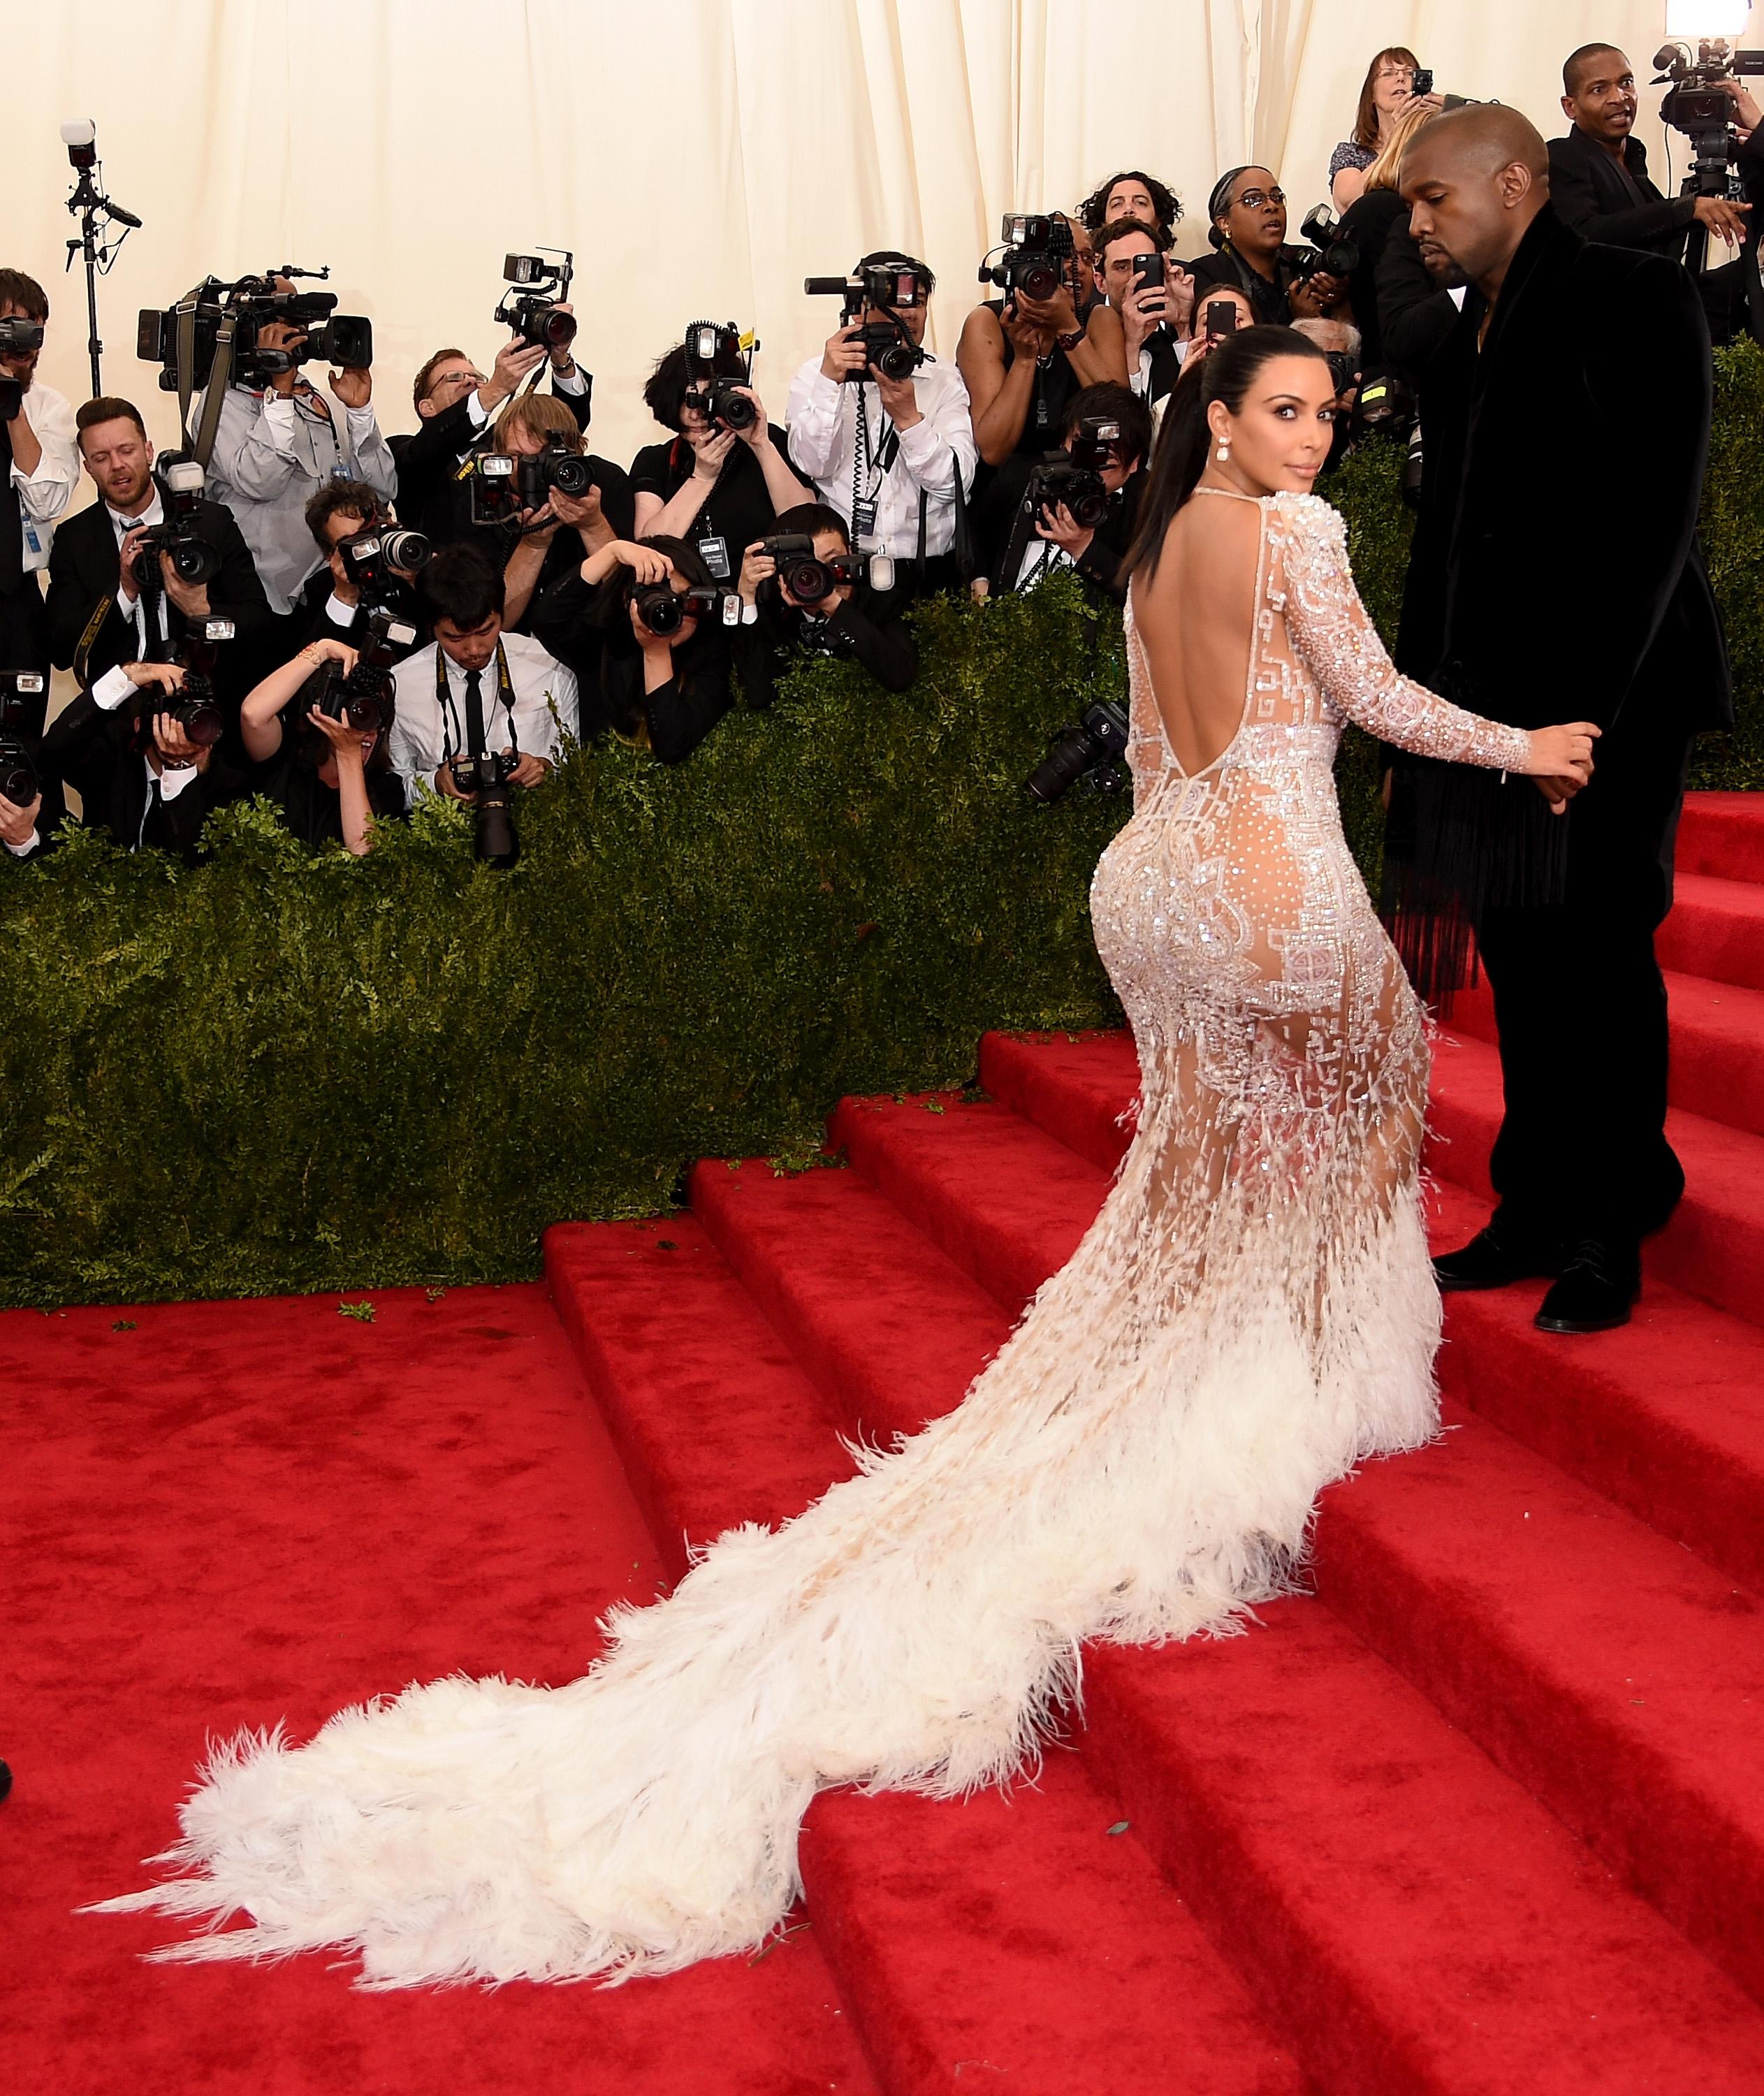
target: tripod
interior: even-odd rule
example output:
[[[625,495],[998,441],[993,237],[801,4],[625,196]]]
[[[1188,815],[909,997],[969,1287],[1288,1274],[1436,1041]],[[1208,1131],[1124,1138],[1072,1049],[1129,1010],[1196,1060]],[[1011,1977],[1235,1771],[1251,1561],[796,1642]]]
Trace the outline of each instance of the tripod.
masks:
[[[1724,120],[1719,129],[1685,129],[1692,146],[1692,159],[1680,186],[1680,196],[1721,196],[1737,203],[1745,202],[1744,191],[1736,168],[1733,138]],[[1740,247],[1736,260],[1728,265],[1739,270],[1744,298],[1747,330],[1753,340],[1764,347],[1764,282],[1760,278],[1758,238],[1755,235]],[[1686,267],[1699,282],[1711,271],[1710,229],[1700,223],[1692,224],[1684,257]]]
[[[95,128],[90,119],[73,120],[60,127],[77,179],[68,207],[81,221],[81,234],[68,242],[67,269],[71,269],[76,253],[81,256],[85,276],[91,385],[94,398],[103,392],[100,364],[103,346],[98,329],[97,276],[108,272],[129,231],[142,225],[138,217],[112,204],[98,188],[97,177],[102,174],[95,146]],[[112,226],[122,228],[113,241],[110,236]]]

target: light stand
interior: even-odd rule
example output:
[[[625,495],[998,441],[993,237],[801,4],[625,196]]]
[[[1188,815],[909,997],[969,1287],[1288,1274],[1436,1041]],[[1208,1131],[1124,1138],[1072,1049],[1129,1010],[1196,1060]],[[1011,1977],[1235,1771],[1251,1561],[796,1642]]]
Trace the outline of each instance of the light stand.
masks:
[[[142,225],[139,218],[110,202],[98,186],[102,172],[96,150],[94,123],[89,118],[63,122],[59,129],[77,177],[68,207],[81,219],[81,235],[68,242],[67,268],[71,269],[76,253],[82,258],[86,283],[91,384],[94,398],[103,393],[100,364],[103,346],[98,332],[96,282],[98,274],[107,273],[129,231]],[[111,234],[112,226],[122,228],[112,241]]]

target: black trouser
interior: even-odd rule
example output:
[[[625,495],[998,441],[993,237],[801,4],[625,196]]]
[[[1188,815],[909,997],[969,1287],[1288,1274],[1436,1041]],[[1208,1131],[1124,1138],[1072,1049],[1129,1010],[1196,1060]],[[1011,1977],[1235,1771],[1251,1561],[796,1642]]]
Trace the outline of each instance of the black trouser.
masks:
[[[24,574],[16,588],[0,595],[0,670],[33,671],[45,678],[44,692],[34,702],[34,717],[28,723],[28,732],[37,737],[42,733],[48,700],[48,679],[50,672],[50,644],[46,606],[37,574]]]
[[[1594,782],[1571,804],[1567,899],[1559,906],[1487,910],[1478,927],[1478,947],[1494,993],[1506,1107],[1490,1166],[1503,1220],[1516,1234],[1571,1244],[1585,1238],[1630,1243],[1664,1223],[1683,1190],[1683,1172],[1664,1133],[1668,1072],[1667,1003],[1653,936],[1671,906],[1672,858],[1691,740],[1683,730],[1643,714],[1619,721],[1596,746]]]

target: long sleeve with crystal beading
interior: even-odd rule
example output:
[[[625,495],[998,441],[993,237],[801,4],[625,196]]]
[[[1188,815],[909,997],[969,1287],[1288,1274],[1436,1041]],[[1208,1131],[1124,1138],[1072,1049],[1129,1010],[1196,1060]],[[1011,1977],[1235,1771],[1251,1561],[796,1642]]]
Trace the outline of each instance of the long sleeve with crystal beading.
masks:
[[[1330,504],[1313,496],[1281,496],[1268,505],[1271,589],[1284,592],[1284,617],[1290,643],[1308,666],[1324,699],[1338,713],[1382,740],[1415,754],[1492,769],[1524,771],[1530,760],[1530,734],[1460,708],[1398,673],[1358,595],[1347,559],[1344,519]]]

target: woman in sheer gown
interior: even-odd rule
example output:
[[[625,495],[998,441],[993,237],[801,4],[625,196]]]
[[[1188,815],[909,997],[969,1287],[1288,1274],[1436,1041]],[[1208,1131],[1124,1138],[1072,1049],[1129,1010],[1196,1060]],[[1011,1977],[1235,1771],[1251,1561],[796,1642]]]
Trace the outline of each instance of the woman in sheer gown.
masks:
[[[1417,1446],[1434,1434],[1438,1316],[1417,1190],[1428,1059],[1421,1014],[1369,902],[1339,827],[1330,764],[1344,717],[1407,749],[1572,781],[1590,771],[1589,730],[1514,731],[1465,714],[1395,675],[1353,589],[1339,517],[1306,491],[1329,448],[1331,380],[1323,354],[1287,329],[1253,328],[1223,343],[1177,390],[1154,462],[1127,615],[1135,812],[1097,867],[1092,904],[1098,945],[1132,1021],[1142,1072],[1137,1132],[1096,1222],[955,1411],[883,1452],[776,1531],[749,1524],[718,1538],[667,1600],[611,1613],[609,1649],[583,1679],[559,1689],[454,1677],[336,1716],[303,1748],[249,1734],[214,1753],[164,1861],[186,1874],[107,1905],[209,1917],[210,1928],[157,1954],[187,1958],[270,1956],[328,1944],[356,1950],[368,1985],[654,1974],[762,1943],[796,1897],[797,1828],[816,1788],[841,1782],[954,1795],[1022,1770],[1078,1690],[1085,1640],[1148,1640],[1234,1630],[1247,1607],[1292,1586],[1318,1491],[1365,1457]]]

